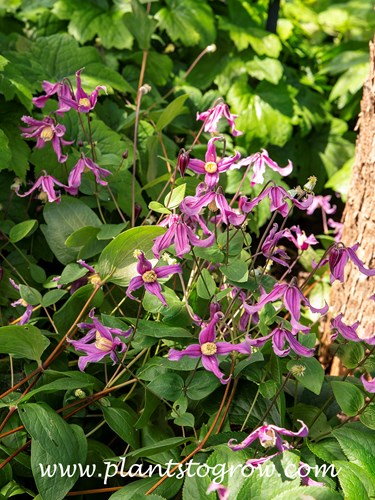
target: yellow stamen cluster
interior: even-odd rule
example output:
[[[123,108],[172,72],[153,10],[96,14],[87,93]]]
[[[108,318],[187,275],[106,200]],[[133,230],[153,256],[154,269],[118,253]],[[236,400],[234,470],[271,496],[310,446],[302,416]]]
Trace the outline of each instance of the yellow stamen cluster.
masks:
[[[293,376],[298,377],[304,376],[305,374],[306,368],[304,365],[298,364],[300,365],[295,365],[291,367],[290,372],[291,372]]]
[[[91,103],[89,99],[87,98],[80,98],[78,102],[79,106],[85,107],[89,107],[89,108],[91,107]]]
[[[101,279],[99,275],[100,274],[94,274],[88,278],[89,283],[93,284],[94,286],[102,284],[101,283]]]
[[[216,354],[217,350],[217,347],[215,343],[211,342],[207,342],[201,345],[201,351],[203,355],[211,356],[212,355]]]
[[[155,271],[151,270],[149,271],[145,271],[147,272],[143,273],[142,278],[145,283],[152,283],[156,281],[157,281],[157,275]]]
[[[101,351],[106,352],[111,351],[113,344],[110,340],[102,336],[99,331],[96,331],[96,336],[95,347]]]
[[[219,211],[218,210],[218,208],[216,203],[214,199],[213,201],[211,201],[208,205],[209,210],[213,212]]]
[[[260,440],[260,444],[265,448],[269,448],[275,446],[276,442],[276,437],[275,433],[273,429],[268,429],[265,433],[266,435],[270,437],[270,439],[262,439]]]
[[[40,136],[45,142],[50,141],[52,140],[54,136],[54,132],[51,126],[45,126],[41,132]]]
[[[205,164],[204,168],[207,173],[215,173],[218,169],[218,167],[216,163],[211,161]]]

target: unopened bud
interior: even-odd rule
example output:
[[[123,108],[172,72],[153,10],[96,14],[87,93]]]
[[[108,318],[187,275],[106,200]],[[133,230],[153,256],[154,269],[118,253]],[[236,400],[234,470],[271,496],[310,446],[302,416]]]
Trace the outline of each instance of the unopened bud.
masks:
[[[22,180],[20,178],[16,177],[14,180],[13,184],[10,187],[11,190],[17,191],[21,185],[22,184]]]
[[[182,148],[179,153],[177,161],[178,170],[179,170],[181,177],[184,177],[185,172],[190,160],[190,155],[188,151],[186,151]]]
[[[128,157],[128,150],[125,150],[122,154],[122,158],[125,159],[129,158]]]
[[[141,214],[142,212],[142,206],[138,203],[136,201],[135,205],[134,216],[135,222]]]

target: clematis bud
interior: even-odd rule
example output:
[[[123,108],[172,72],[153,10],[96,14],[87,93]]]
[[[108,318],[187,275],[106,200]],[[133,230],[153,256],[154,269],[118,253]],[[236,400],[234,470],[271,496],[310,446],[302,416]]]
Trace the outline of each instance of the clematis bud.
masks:
[[[184,177],[185,172],[190,160],[190,155],[188,151],[186,151],[182,148],[179,153],[177,161],[178,170],[179,170],[181,177]]]

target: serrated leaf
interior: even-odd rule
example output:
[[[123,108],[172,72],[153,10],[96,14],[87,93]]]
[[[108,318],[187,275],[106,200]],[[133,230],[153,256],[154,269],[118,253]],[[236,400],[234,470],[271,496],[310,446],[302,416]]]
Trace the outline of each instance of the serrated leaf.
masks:
[[[146,258],[151,258],[151,262],[156,262],[151,250],[155,238],[161,235],[165,232],[164,228],[156,226],[143,226],[134,228],[128,230],[118,236],[104,249],[99,258],[97,270],[102,279],[106,278],[111,282],[121,286],[127,286],[132,278],[138,274],[136,269],[138,260],[134,255],[134,251],[138,249],[142,250],[145,254]]]
[[[361,414],[360,417],[360,421],[367,427],[371,429],[375,430],[375,403],[370,403],[366,408]]]

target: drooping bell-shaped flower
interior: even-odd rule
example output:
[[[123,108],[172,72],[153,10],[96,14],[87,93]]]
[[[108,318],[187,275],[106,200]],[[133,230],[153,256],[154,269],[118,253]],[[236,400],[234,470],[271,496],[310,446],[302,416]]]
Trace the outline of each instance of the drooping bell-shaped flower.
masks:
[[[225,118],[228,122],[231,127],[231,131],[233,136],[238,136],[244,133],[236,129],[235,124],[235,119],[239,116],[230,113],[228,105],[223,102],[219,102],[218,104],[204,112],[198,113],[196,119],[204,121],[204,131],[214,134],[218,134],[218,123],[221,118]]]
[[[97,102],[98,94],[99,90],[107,91],[105,86],[97,86],[93,92],[89,96],[83,89],[81,83],[81,73],[84,67],[76,72],[76,90],[75,95],[67,96],[62,96],[61,100],[64,104],[70,108],[72,108],[81,113],[87,113],[92,110],[95,106]]]
[[[266,166],[279,173],[283,176],[289,175],[293,169],[293,164],[289,161],[287,166],[283,168],[279,166],[276,162],[269,157],[268,152],[263,148],[262,151],[251,155],[247,157],[242,159],[237,163],[231,166],[231,170],[240,168],[243,166],[253,166],[253,175],[251,179],[251,185],[260,184],[264,183],[264,177]]]

